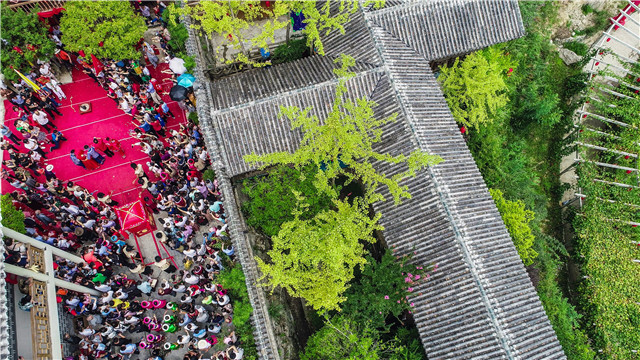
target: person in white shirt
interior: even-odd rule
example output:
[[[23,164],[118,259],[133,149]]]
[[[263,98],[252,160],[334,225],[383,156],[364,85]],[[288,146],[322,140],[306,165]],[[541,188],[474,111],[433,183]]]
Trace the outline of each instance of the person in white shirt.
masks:
[[[57,127],[49,120],[48,116],[44,111],[40,110],[36,110],[33,114],[32,116],[33,120],[46,129],[46,131],[51,132],[53,127],[57,129]]]
[[[41,156],[45,158],[46,158],[46,153],[42,150],[37,141],[32,138],[28,138],[30,139],[23,139],[23,146],[27,149],[37,153]]]

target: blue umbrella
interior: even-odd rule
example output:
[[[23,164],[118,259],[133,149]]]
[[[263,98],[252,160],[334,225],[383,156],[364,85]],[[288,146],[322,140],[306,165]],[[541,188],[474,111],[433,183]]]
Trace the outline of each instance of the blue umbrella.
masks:
[[[193,75],[186,73],[178,77],[178,85],[185,87],[191,87],[193,84],[195,80],[195,78]]]

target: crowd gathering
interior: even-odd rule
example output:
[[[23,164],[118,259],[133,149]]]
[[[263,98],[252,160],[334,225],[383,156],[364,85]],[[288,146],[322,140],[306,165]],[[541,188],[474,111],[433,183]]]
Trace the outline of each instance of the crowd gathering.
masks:
[[[82,54],[67,52],[59,40],[54,67],[48,60],[39,61],[26,77],[43,85],[42,91],[36,92],[24,81],[13,84],[13,90],[4,90],[18,117],[14,124],[19,136],[3,123],[1,147],[9,153],[9,160],[3,162],[2,177],[14,188],[9,194],[14,206],[23,212],[26,233],[33,238],[79,256],[84,260],[78,264],[57,256],[54,266],[58,278],[100,291],[101,297],[78,293],[60,288],[56,295],[66,312],[74,317],[77,333],[67,333],[64,340],[75,350],[67,359],[87,360],[92,359],[242,359],[244,351],[232,328],[233,303],[226,290],[216,280],[216,276],[228,266],[233,266],[235,251],[228,237],[225,212],[216,180],[205,173],[210,163],[199,126],[188,122],[169,130],[167,124],[176,117],[161,96],[167,92],[162,83],[149,75],[149,66],[157,67],[160,63],[159,52],[166,51],[140,40],[141,60],[117,61],[103,59],[98,67]],[[81,70],[104,88],[120,109],[131,116],[132,126],[130,134],[137,142],[133,145],[149,156],[147,161],[129,163],[146,206],[161,222],[155,237],[171,249],[172,257],[143,259],[137,248],[127,242],[129,235],[122,230],[115,208],[120,205],[109,191],[90,191],[76,183],[59,178],[51,165],[46,164],[47,155],[67,139],[54,125],[61,100],[66,98],[55,73],[74,68]],[[94,137],[81,149],[71,150],[69,157],[73,163],[88,170],[96,169],[112,156],[128,156],[119,139]],[[25,244],[5,237],[5,262],[34,269]],[[160,1],[151,8],[142,2],[132,2],[136,9],[152,25],[162,26],[159,18],[164,6]],[[27,290],[19,305],[22,310],[30,310],[30,297]],[[189,112],[195,111],[190,100],[180,102],[181,108]],[[59,39],[59,28],[52,26],[51,35]],[[166,75],[175,82],[176,72]]]

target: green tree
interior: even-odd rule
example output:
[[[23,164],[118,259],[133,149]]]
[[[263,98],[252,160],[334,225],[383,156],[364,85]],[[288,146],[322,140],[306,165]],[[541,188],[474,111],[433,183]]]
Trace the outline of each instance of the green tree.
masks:
[[[297,192],[299,206],[294,211],[294,220],[283,223],[279,233],[271,239],[273,247],[268,253],[272,263],[267,263],[256,257],[258,265],[263,274],[260,280],[266,280],[267,287],[279,286],[286,289],[291,296],[304,298],[308,304],[318,311],[338,310],[340,304],[346,300],[343,294],[354,275],[355,268],[366,263],[364,246],[362,242],[374,243],[373,231],[383,229],[377,224],[380,214],[372,218],[368,216],[368,208],[360,198],[355,198],[351,204],[346,200],[334,200],[335,209],[322,211],[310,220],[302,220],[301,216],[309,206]]]
[[[504,55],[496,46],[470,54],[462,62],[458,57],[451,67],[443,66],[439,77],[446,100],[456,121],[470,128],[493,121],[499,110],[507,104],[508,100],[507,92],[508,88],[505,79],[508,69],[513,68],[510,62],[510,57]]]
[[[345,316],[340,316],[326,322],[325,326],[311,336],[308,340],[304,351],[300,356],[301,360],[321,360],[328,359],[363,360],[376,360],[381,359],[379,345],[378,333],[369,327],[364,327],[353,320]]]
[[[147,28],[143,18],[135,14],[129,2],[111,1],[70,1],[65,3],[65,12],[60,23],[62,34],[62,40],[69,51],[76,51],[83,50],[88,57],[91,53],[100,58],[107,58],[115,60],[136,59],[140,58],[140,53],[135,49],[135,45],[139,42]]]
[[[215,49],[219,59],[228,63],[238,61],[258,66],[266,65],[249,61],[247,54],[249,49],[268,48],[274,42],[275,32],[290,25],[288,15],[291,11],[303,13],[305,26],[301,33],[306,37],[307,46],[320,55],[324,55],[324,48],[320,36],[335,31],[345,34],[344,25],[352,14],[356,12],[360,6],[358,1],[354,0],[326,1],[319,7],[315,1],[275,1],[270,8],[261,7],[260,1],[231,1],[219,2],[203,1],[194,6],[186,6],[176,11],[185,14],[189,14],[195,21],[194,28],[209,36],[214,35],[225,37],[229,40]],[[225,53],[228,46],[240,51],[233,60],[227,60],[220,53]],[[255,20],[267,19],[258,34],[253,36],[256,31],[247,31],[252,27],[256,27]],[[372,6],[381,7],[383,1],[374,1]],[[332,9],[331,3],[340,3]],[[286,20],[278,19],[286,15]],[[364,4],[369,6],[370,1]]]
[[[406,262],[407,258],[396,259],[389,249],[383,255],[380,262],[369,256],[362,272],[345,293],[347,299],[342,307],[342,311],[360,324],[367,324],[375,329],[389,329],[386,320],[388,316],[398,317],[403,311],[412,309],[411,303],[407,301],[406,296],[411,295],[418,283],[426,280],[424,267],[410,265]]]
[[[532,247],[535,239],[528,224],[534,219],[535,215],[533,211],[525,209],[525,204],[521,201],[512,201],[505,199],[502,192],[496,189],[489,189],[490,193],[493,198],[496,205],[507,228],[520,257],[525,265],[531,265],[538,254]]]
[[[305,199],[308,206],[300,218],[304,220],[309,220],[322,210],[328,209],[331,205],[331,197],[318,193],[313,184],[315,174],[318,170],[309,165],[300,171],[288,166],[277,166],[269,172],[267,176],[244,180],[243,191],[250,199],[242,205],[242,210],[246,216],[247,224],[261,231],[269,237],[275,236],[284,222],[293,220],[294,216],[290,210],[296,206],[296,197],[292,190],[299,192]]]
[[[344,55],[335,62],[342,62],[342,68],[333,70],[340,78],[332,108],[326,119],[322,120],[314,115],[310,115],[311,108],[300,109],[295,106],[281,108],[281,114],[290,120],[293,129],[302,129],[303,137],[298,148],[294,153],[282,152],[260,155],[252,154],[245,156],[245,161],[255,164],[260,163],[263,168],[273,165],[292,165],[297,169],[301,169],[311,164],[323,170],[316,173],[315,185],[318,190],[327,194],[335,194],[335,179],[340,176],[344,176],[351,181],[359,181],[365,187],[365,198],[369,203],[380,200],[382,196],[376,193],[379,183],[387,186],[397,204],[403,198],[410,198],[406,185],[399,185],[403,179],[414,176],[417,171],[439,163],[442,159],[422,151],[416,150],[408,156],[402,154],[394,156],[388,153],[379,153],[373,149],[373,145],[381,140],[382,132],[381,126],[396,120],[396,114],[384,119],[375,119],[373,108],[377,104],[363,97],[354,101],[347,98],[346,80],[354,75],[346,69],[356,63],[353,58]],[[407,170],[391,177],[378,172],[373,164],[376,160],[394,164],[406,164]]]
[[[12,202],[12,199],[9,194],[5,194],[1,196],[0,205],[0,211],[1,221],[2,225],[8,228],[23,234],[26,234],[26,231],[24,223],[24,213],[16,209]]]
[[[20,78],[11,68],[12,65],[15,69],[24,73],[29,72],[38,59],[47,60],[52,57],[54,53],[55,45],[48,37],[46,28],[38,19],[36,11],[27,13],[20,9],[16,11],[11,10],[7,7],[7,3],[3,2],[0,5],[0,12],[2,13],[1,30],[1,36],[3,43],[3,49],[0,55],[0,66],[4,75],[7,80],[16,80]],[[14,49],[14,47],[21,50],[22,54]]]

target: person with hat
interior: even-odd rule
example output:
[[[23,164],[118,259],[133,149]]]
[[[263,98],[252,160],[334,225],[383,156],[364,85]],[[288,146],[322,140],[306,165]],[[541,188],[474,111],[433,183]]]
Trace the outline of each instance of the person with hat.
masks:
[[[46,166],[44,173],[45,176],[47,181],[49,181],[53,179],[57,179],[57,177],[53,171],[54,166],[50,164]]]

